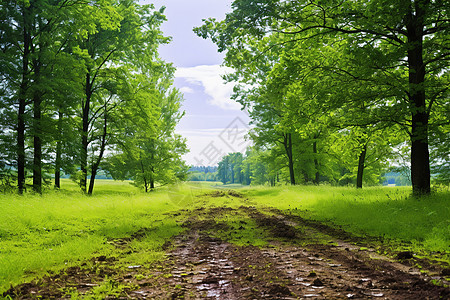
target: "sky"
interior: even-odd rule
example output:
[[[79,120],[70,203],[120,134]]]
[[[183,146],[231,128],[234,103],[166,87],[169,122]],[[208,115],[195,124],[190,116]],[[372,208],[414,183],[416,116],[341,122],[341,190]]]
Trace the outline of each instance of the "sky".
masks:
[[[178,125],[176,131],[187,139],[187,145],[191,152],[183,157],[189,165],[216,165],[222,156],[232,152],[244,152],[249,143],[245,138],[248,128],[249,117],[241,108],[240,104],[230,99],[234,84],[225,84],[221,76],[233,70],[222,66],[224,54],[217,51],[217,47],[209,40],[205,40],[197,36],[192,30],[195,27],[202,25],[202,20],[212,17],[221,20],[225,18],[225,14],[231,10],[231,0],[142,0],[142,4],[154,3],[155,8],[166,7],[165,14],[168,20],[161,26],[165,36],[172,36],[171,44],[161,46],[159,52],[161,57],[168,62],[172,62],[176,69],[174,84],[184,95],[183,108],[185,115]]]

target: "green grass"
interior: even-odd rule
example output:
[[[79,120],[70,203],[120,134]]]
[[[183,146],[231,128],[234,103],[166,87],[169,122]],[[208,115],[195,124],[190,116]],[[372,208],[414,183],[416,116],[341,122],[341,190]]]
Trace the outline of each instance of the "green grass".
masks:
[[[241,210],[229,211],[225,210],[220,213],[213,216],[217,226],[213,227],[210,232],[211,235],[234,244],[240,246],[244,246],[251,245],[260,247],[268,244],[268,237],[263,228],[258,227],[256,221],[249,216],[248,214]],[[240,203],[239,199],[234,198],[235,202]],[[231,206],[223,206],[228,208]],[[210,211],[206,212],[210,214]],[[211,215],[207,216],[211,218]]]
[[[123,193],[127,194],[134,193],[139,193],[141,189],[132,185],[132,181],[119,181],[103,179],[96,179],[95,182],[93,194],[95,195],[104,194],[109,194],[112,192],[116,194],[119,193]],[[79,186],[73,181],[69,179],[61,179],[61,192],[80,192]],[[47,193],[53,186],[46,188]]]
[[[44,275],[48,271],[56,271],[67,266],[76,265],[83,261],[98,255],[119,256],[120,252],[108,241],[128,237],[142,229],[146,229],[146,234],[140,241],[130,245],[136,251],[126,259],[134,260],[133,265],[143,261],[149,261],[161,258],[162,252],[161,246],[167,239],[183,230],[172,217],[168,217],[163,214],[178,210],[187,204],[183,201],[176,203],[169,197],[167,191],[163,189],[148,194],[142,193],[126,182],[105,181],[99,181],[98,192],[89,197],[77,192],[69,181],[63,183],[62,190],[46,192],[43,196],[30,194],[23,196],[7,194],[0,194],[0,261],[0,294],[11,285]]]
[[[272,188],[266,187],[248,188],[244,190],[259,206],[268,207],[275,207],[291,213],[317,220],[339,225],[345,230],[362,236],[367,235],[395,239],[412,243],[415,250],[450,252],[450,191],[441,191],[427,197],[416,198],[410,196],[410,188],[374,187],[357,190],[352,188],[321,186],[303,186],[289,187],[285,186]]]
[[[429,197],[411,198],[409,188],[367,188],[361,190],[323,186],[267,187],[239,187],[239,193],[243,193],[245,197],[222,197],[204,196],[220,186],[220,192],[229,187],[209,182],[191,182],[170,187],[163,187],[154,192],[143,193],[127,182],[116,182],[108,180],[97,180],[93,196],[89,197],[82,194],[73,182],[64,179],[61,191],[48,190],[42,195],[27,194],[23,196],[0,193],[0,294],[13,285],[43,276],[49,272],[56,272],[66,267],[77,265],[94,257],[102,255],[118,257],[117,265],[122,266],[143,264],[161,259],[165,255],[162,246],[169,239],[183,230],[179,224],[198,208],[254,206],[261,208],[274,207],[286,212],[340,226],[346,230],[360,235],[383,236],[389,239],[409,242],[414,250],[426,252],[437,251],[449,254],[450,236],[450,191],[442,191]],[[227,224],[228,230],[217,230],[218,236],[240,245],[253,244],[261,246],[266,244],[265,232],[257,228],[252,219],[245,215],[235,215],[224,212],[217,216],[217,221]],[[128,241],[126,253],[115,245],[115,241],[132,236],[139,233],[140,238]],[[100,294],[112,287],[107,282],[98,289]]]

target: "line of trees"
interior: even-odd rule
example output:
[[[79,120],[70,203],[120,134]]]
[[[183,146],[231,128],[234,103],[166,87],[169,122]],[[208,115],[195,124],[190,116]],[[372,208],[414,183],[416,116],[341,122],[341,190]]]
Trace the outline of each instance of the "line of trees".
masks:
[[[179,112],[182,95],[172,87],[174,67],[158,58],[158,45],[170,42],[160,31],[160,25],[165,19],[164,8],[158,10],[152,5],[139,5],[137,0],[4,0],[0,4],[0,177],[3,186],[17,185],[17,191],[21,194],[27,189],[28,178],[32,179],[33,192],[42,193],[43,183],[50,181],[50,174],[54,173],[54,187],[60,188],[61,171],[70,175],[77,181],[84,192],[92,194],[96,175],[100,169],[106,169],[116,178],[133,179],[148,190],[155,186],[155,181],[166,182],[185,177],[186,169],[179,156],[187,151],[184,140],[174,133],[174,127],[183,114]]]
[[[225,20],[208,19],[194,31],[203,38],[209,38],[226,54],[224,64],[235,69],[235,73],[225,76],[225,80],[237,83],[233,97],[249,110],[255,128],[251,134],[256,145],[274,162],[282,157],[289,174],[289,183],[310,182],[318,183],[323,175],[329,175],[336,171],[335,162],[354,162],[345,168],[355,179],[357,187],[362,187],[366,174],[408,151],[413,194],[429,194],[431,173],[448,179],[450,162],[450,6],[442,0],[351,1],[323,0],[235,0]]]
[[[217,166],[190,166],[187,180],[190,181],[216,181],[217,173]]]
[[[286,153],[279,147],[275,146],[270,149],[254,146],[247,149],[246,154],[238,153],[231,153],[223,157],[218,165],[217,180],[224,184],[265,185],[267,184],[273,186],[281,184],[292,184],[291,168],[289,166],[289,159]],[[321,173],[317,171],[316,164],[319,159],[315,158],[312,152],[308,154],[304,151],[303,152],[294,152],[294,156],[299,158],[293,165],[294,179],[297,184],[315,184],[324,183],[344,186],[355,185],[359,179],[357,176],[357,166],[350,156],[348,159],[333,159],[333,155],[329,155],[327,158],[326,172]],[[385,179],[381,176],[386,169],[386,163],[376,163],[367,168],[364,177],[364,183],[367,185],[380,185]],[[320,156],[325,158],[325,153]],[[297,146],[293,149],[297,151]],[[391,173],[391,176],[396,173]]]

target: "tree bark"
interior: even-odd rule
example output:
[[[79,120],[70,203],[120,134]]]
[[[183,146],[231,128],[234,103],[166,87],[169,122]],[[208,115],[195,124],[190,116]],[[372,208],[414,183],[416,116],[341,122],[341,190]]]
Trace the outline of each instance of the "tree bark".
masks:
[[[33,161],[33,191],[40,194],[42,193],[42,142],[41,137],[42,133],[41,126],[41,114],[42,94],[40,90],[35,90],[33,97],[33,146],[34,150]],[[35,79],[34,83],[38,85],[39,84],[40,68],[40,62],[35,60],[34,65],[34,73]]]
[[[149,177],[150,185],[150,190],[153,191],[155,187],[154,172],[155,170],[153,164],[152,166],[151,164],[150,171],[150,179]],[[154,154],[155,149],[154,148],[152,149],[151,158],[152,164],[155,160]]]
[[[31,40],[31,36],[29,30],[29,22],[28,9],[23,8],[22,16],[23,18],[23,39],[24,45],[23,45],[22,68],[22,77],[18,95],[18,103],[17,138],[17,158],[18,192],[19,194],[23,194],[25,187],[25,180],[26,176],[25,171],[25,113],[27,102],[27,92],[29,85],[29,60]]]
[[[80,182],[80,186],[83,192],[86,192],[87,180],[87,159],[88,147],[89,143],[88,141],[89,119],[90,107],[92,92],[91,80],[90,76],[90,72],[86,73],[85,88],[85,100],[83,104],[82,111],[82,129],[81,136],[82,140],[81,143],[80,164],[81,176]]]
[[[150,190],[154,190],[155,186],[155,183],[153,178],[151,178],[150,181]]]
[[[154,174],[154,169],[155,168],[151,167],[150,185],[150,190],[153,191],[155,187]]]
[[[418,0],[414,2],[415,8],[415,15],[411,6],[407,19],[408,56],[409,76],[409,93],[410,107],[412,118],[411,145],[411,176],[413,191],[414,195],[426,194],[430,194],[430,167],[428,143],[428,116],[426,104],[426,98],[424,86],[425,78],[425,66],[423,60],[423,43],[425,8],[429,1]]]
[[[231,174],[231,183],[234,184],[234,176],[235,178],[234,171],[234,167],[232,163],[230,168]]]
[[[92,195],[94,186],[95,179],[101,160],[102,160],[106,145],[107,127],[107,115],[106,108],[105,106],[104,120],[102,138],[100,148],[100,152],[95,162],[92,166],[91,171],[91,176],[89,184],[88,195]]]
[[[41,128],[41,103],[42,99],[40,95],[34,97],[33,118],[34,128],[33,145],[34,149],[33,166],[33,191],[37,193],[42,193],[42,151]]]
[[[143,178],[144,182],[144,186],[146,194],[148,191],[148,183],[147,179],[145,175],[145,171],[144,166],[142,160],[140,160],[140,164]]]
[[[314,163],[315,169],[315,178],[313,183],[317,185],[319,184],[320,174],[318,168],[319,170],[319,165],[317,157],[317,141],[314,141],[313,144]],[[318,137],[314,137],[315,140]]]
[[[61,165],[62,147],[62,123],[63,113],[60,107],[58,114],[57,132],[58,136],[57,145],[56,144],[55,173],[54,175],[55,179],[55,188],[60,188]]]
[[[363,175],[365,164],[365,159],[367,151],[367,144],[368,143],[364,144],[362,151],[359,156],[358,165],[357,175],[356,186],[358,188],[362,188],[363,184]]]
[[[303,178],[305,183],[309,182],[309,177],[307,173],[308,172],[303,171],[302,174],[303,172]]]
[[[18,190],[19,194],[23,194],[25,187],[25,140],[25,117],[26,99],[19,95],[18,119],[17,134],[17,155],[18,159],[17,161],[18,183]]]
[[[293,157],[292,146],[292,138],[291,133],[288,133],[284,135],[284,141],[283,143],[285,148],[286,154],[288,158],[288,164],[290,177],[290,181],[291,185],[295,185],[296,184],[295,180],[294,167]]]

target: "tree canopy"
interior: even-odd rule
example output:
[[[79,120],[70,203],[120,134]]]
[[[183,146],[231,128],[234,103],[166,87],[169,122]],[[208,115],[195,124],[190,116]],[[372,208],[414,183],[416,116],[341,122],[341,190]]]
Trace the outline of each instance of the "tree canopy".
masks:
[[[69,173],[85,193],[92,194],[96,175],[101,168],[109,168],[112,164],[104,164],[105,157],[133,152],[143,149],[147,158],[140,162],[147,169],[152,169],[151,176],[156,181],[165,182],[176,175],[181,179],[185,168],[180,155],[186,152],[185,140],[174,134],[175,125],[182,115],[180,111],[181,94],[172,87],[174,67],[158,58],[158,46],[171,40],[162,34],[160,26],[165,19],[164,8],[157,9],[152,5],[141,5],[135,0],[102,0],[89,2],[77,0],[55,1],[51,0],[7,1],[0,3],[0,36],[1,90],[0,125],[2,133],[0,137],[2,152],[0,163],[2,183],[10,186],[16,180],[19,193],[24,193],[29,183],[27,178],[32,177],[32,189],[41,194],[43,184],[48,183],[53,172],[56,188],[60,186],[61,172]],[[139,180],[134,173],[125,178]]]
[[[227,76],[227,80],[240,83],[236,89],[234,97],[253,111],[252,117],[263,129],[261,106],[278,114],[277,126],[269,128],[290,136],[291,141],[294,131],[298,141],[290,143],[296,149],[296,143],[312,143],[312,155],[297,153],[290,163],[294,165],[300,157],[310,156],[314,164],[314,172],[320,176],[319,171],[327,166],[334,147],[329,140],[350,143],[358,156],[359,175],[358,180],[360,185],[365,159],[376,153],[377,162],[391,160],[398,148],[407,144],[410,150],[410,162],[413,192],[417,194],[430,193],[430,146],[432,156],[431,161],[438,165],[433,170],[448,164],[448,154],[445,158],[433,149],[436,141],[443,137],[448,143],[448,135],[444,138],[442,133],[449,128],[449,110],[450,8],[444,1],[416,0],[385,1],[381,0],[359,1],[345,1],[325,0],[315,1],[293,0],[286,1],[272,0],[234,0],[232,10],[222,22],[212,19],[205,20],[203,25],[195,29],[196,33],[203,38],[209,38],[218,45],[219,51],[225,52],[225,65],[234,68],[235,73]],[[274,144],[263,136],[257,137],[269,145]]]

